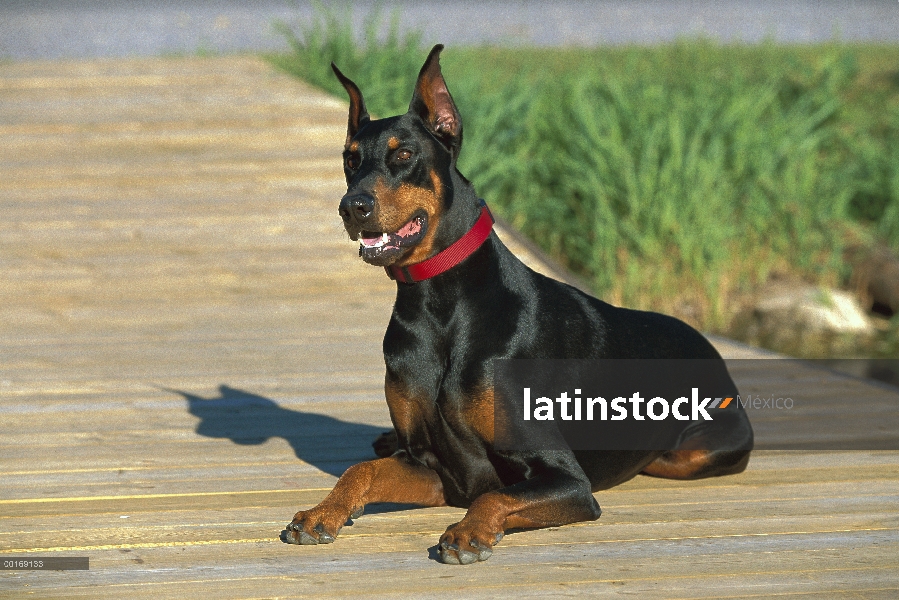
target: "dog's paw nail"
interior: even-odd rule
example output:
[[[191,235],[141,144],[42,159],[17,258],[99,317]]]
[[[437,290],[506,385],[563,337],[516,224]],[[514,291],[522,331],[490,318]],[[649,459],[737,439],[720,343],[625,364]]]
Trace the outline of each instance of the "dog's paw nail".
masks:
[[[475,540],[468,542],[471,547],[478,551],[477,556],[477,561],[484,561],[488,559],[492,554],[492,550],[488,545],[482,544]],[[462,565],[463,564],[468,564],[463,561]]]
[[[286,543],[293,544],[298,544],[298,542],[293,535],[292,531],[286,529],[281,532],[279,538],[280,536],[281,541]]]
[[[441,561],[446,564],[470,564],[478,560],[478,555],[467,551],[462,551],[458,545],[453,543],[444,542],[440,542],[438,550]]]
[[[357,509],[350,514],[350,519],[356,519],[360,517],[364,514],[364,506],[362,506]]]
[[[302,545],[315,545],[319,543],[317,539],[312,536],[304,531],[300,531],[298,538],[298,543]]]
[[[500,542],[503,538],[504,536],[504,532],[500,532],[496,534],[495,539],[495,544]]]
[[[335,538],[329,534],[325,532],[324,527],[320,522],[313,528],[315,532],[319,534],[318,539],[318,543],[323,544],[327,544],[333,542]]]

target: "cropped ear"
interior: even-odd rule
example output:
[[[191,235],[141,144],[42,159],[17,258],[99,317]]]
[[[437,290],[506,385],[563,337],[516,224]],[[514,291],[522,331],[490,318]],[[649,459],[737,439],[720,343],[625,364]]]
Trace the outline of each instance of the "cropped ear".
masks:
[[[350,99],[350,104],[347,135],[346,139],[345,146],[349,146],[352,139],[363,125],[370,121],[361,92],[354,82],[347,78],[332,61],[331,66],[338,79],[346,90]]]
[[[461,117],[448,90],[440,69],[439,58],[440,53],[443,49],[443,45],[438,44],[432,49],[419,74],[409,111],[420,116],[429,129],[448,149],[453,150],[457,155],[462,139],[462,124]]]

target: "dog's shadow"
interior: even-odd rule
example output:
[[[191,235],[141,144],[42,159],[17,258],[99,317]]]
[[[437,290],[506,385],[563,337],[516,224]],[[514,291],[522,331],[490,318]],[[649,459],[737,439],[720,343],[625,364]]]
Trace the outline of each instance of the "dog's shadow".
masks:
[[[339,476],[352,464],[375,458],[371,442],[386,429],[366,424],[344,421],[330,416],[281,407],[270,398],[220,384],[217,397],[206,398],[185,391],[166,389],[187,399],[190,414],[200,419],[195,430],[197,434],[211,438],[228,439],[238,445],[259,445],[273,438],[282,438],[290,444],[297,458],[330,475]]]
[[[188,392],[166,388],[161,389],[180,395],[187,401],[190,414],[200,419],[195,430],[197,434],[215,439],[228,439],[238,445],[259,445],[273,438],[282,438],[290,444],[297,458],[337,478],[352,464],[375,458],[372,441],[385,432],[383,428],[340,420],[326,415],[283,408],[270,398],[220,384],[217,397],[207,398]],[[365,506],[366,515],[407,510],[418,506],[410,504],[389,503],[378,503]],[[438,545],[427,548],[429,560],[440,562]],[[286,532],[282,531],[282,542]]]

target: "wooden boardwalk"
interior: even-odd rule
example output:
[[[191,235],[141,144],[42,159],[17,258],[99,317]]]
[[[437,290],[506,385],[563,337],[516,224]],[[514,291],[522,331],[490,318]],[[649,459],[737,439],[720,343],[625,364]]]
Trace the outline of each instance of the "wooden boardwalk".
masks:
[[[90,571],[0,571],[0,597],[77,598],[473,597],[626,596],[683,598],[796,596],[894,599],[899,591],[899,452],[757,452],[744,475],[687,483],[641,478],[597,495],[605,514],[595,523],[508,535],[488,562],[463,568],[435,562],[435,540],[462,510],[373,507],[331,546],[299,547],[280,543],[278,534],[297,509],[317,504],[347,465],[371,457],[370,440],[388,426],[380,344],[393,299],[393,283],[358,260],[337,216],[336,202],[344,190],[339,155],[345,129],[346,105],[274,71],[258,59],[229,57],[0,64],[0,559],[15,556],[88,556]]]

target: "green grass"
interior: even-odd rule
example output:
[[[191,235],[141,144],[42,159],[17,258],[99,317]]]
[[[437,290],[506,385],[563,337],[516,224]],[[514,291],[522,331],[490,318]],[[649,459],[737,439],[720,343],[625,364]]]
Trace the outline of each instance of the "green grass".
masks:
[[[458,165],[490,205],[553,256],[590,283],[598,295],[614,303],[675,314],[704,329],[725,332],[745,297],[773,275],[825,285],[845,285],[849,273],[843,257],[847,246],[886,243],[899,251],[899,46],[825,44],[812,46],[724,45],[706,40],[687,40],[662,46],[567,49],[449,47],[442,56],[444,75],[464,119],[465,142]],[[271,59],[282,68],[341,97],[346,95],[328,67],[331,59],[361,87],[371,113],[386,116],[406,111],[416,76],[426,54],[418,35],[400,36],[395,20],[386,27],[382,15],[374,14],[358,36],[345,18],[321,10],[298,32],[282,25],[293,51]]]

